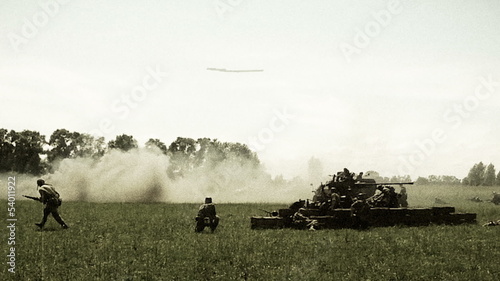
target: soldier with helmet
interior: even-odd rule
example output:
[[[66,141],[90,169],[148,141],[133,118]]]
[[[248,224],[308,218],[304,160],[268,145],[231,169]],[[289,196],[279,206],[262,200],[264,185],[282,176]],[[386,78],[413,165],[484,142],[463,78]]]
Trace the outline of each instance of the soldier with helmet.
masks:
[[[330,208],[331,210],[339,208],[341,204],[341,197],[339,194],[338,190],[334,187],[332,187],[331,190],[331,204]]]
[[[408,197],[406,189],[402,184],[400,190],[400,191],[397,196],[398,196],[398,202],[400,207],[407,208],[408,206],[408,200],[407,202]]]
[[[353,228],[362,229],[366,229],[369,225],[370,210],[370,206],[366,200],[365,198],[365,194],[363,193],[359,193],[356,197],[353,204],[351,206],[351,212],[352,226]]]
[[[197,217],[195,218],[196,222],[195,232],[202,232],[206,226],[210,227],[212,233],[215,231],[219,223],[220,218],[216,213],[216,209],[211,197],[207,197],[204,204],[202,204],[199,208]]]
[[[37,179],[37,188],[41,198],[34,199],[45,205],[43,212],[43,217],[41,223],[35,223],[40,229],[43,228],[48,218],[51,213],[54,218],[64,229],[68,228],[67,224],[64,221],[59,214],[58,209],[62,202],[59,194],[52,185],[48,184],[47,185],[43,179]]]
[[[491,202],[497,205],[500,205],[500,194],[496,193],[498,192],[493,192],[493,200],[492,198]]]
[[[311,219],[303,214],[302,211],[305,209],[301,208],[295,212],[292,217],[292,226],[299,229],[303,229],[307,228],[310,230],[317,230],[319,226],[318,221],[314,219]]]

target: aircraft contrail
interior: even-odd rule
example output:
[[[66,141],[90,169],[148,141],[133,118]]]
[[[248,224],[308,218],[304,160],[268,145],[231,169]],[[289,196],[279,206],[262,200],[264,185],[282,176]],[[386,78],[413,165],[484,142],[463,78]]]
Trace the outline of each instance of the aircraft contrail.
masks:
[[[263,70],[230,70],[222,68],[207,68],[207,70],[215,71],[228,72],[263,72]]]

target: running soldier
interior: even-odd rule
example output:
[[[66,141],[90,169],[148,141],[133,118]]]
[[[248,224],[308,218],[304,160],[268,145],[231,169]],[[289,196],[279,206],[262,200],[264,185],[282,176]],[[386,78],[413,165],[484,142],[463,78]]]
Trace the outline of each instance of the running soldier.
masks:
[[[43,212],[43,217],[41,223],[34,223],[42,230],[47,220],[50,213],[54,218],[65,230],[69,227],[63,220],[59,214],[58,207],[62,205],[62,201],[59,194],[52,185],[46,183],[42,178],[37,181],[37,189],[40,195],[40,198],[31,198],[38,201],[45,205]]]
[[[202,232],[206,226],[209,226],[212,232],[213,233],[216,229],[219,223],[219,217],[216,213],[216,209],[214,204],[212,202],[212,198],[208,197],[206,198],[205,199],[205,203],[200,206],[197,217],[195,219],[197,223],[196,224],[195,232]]]

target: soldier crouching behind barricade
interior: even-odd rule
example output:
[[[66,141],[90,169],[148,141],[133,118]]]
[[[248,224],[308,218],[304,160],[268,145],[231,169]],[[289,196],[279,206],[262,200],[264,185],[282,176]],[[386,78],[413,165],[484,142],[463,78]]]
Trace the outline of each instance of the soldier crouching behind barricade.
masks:
[[[195,219],[196,223],[195,232],[202,232],[206,226],[210,227],[212,233],[215,231],[219,223],[219,217],[216,213],[216,209],[214,204],[212,202],[212,198],[209,197],[205,198],[205,203],[201,205],[198,211],[198,214]]]
[[[367,199],[368,203],[373,207],[379,207],[396,208],[400,206],[398,195],[395,191],[395,189],[391,186],[385,186],[379,185],[374,195],[371,197]]]
[[[292,224],[295,228],[302,229],[308,228],[310,230],[317,230],[318,228],[318,221],[313,219],[308,218],[308,217],[301,213],[302,208],[301,208],[293,214],[292,219]]]

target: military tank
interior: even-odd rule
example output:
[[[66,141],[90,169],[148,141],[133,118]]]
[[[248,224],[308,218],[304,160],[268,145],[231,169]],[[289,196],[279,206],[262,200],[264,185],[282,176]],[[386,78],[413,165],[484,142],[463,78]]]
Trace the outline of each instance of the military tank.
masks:
[[[383,227],[400,225],[415,226],[424,226],[434,224],[454,224],[476,223],[476,213],[455,213],[455,208],[447,206],[424,208],[409,208],[407,201],[406,185],[412,185],[413,182],[377,182],[373,179],[364,179],[358,176],[356,180],[347,168],[333,176],[328,182],[320,184],[314,191],[313,199],[299,200],[293,203],[289,207],[270,212],[266,212],[268,216],[251,216],[251,229],[288,228],[308,228],[315,229],[324,228],[328,229],[351,228]],[[396,186],[400,190],[396,193]]]

